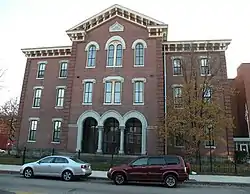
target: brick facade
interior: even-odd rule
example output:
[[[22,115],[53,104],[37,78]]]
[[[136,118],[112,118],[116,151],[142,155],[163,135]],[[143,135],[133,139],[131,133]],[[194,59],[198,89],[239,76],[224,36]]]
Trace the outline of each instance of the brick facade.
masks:
[[[172,70],[172,65],[171,56],[179,55],[183,56],[187,55],[184,47],[188,44],[210,44],[211,41],[186,42],[170,42],[165,40],[167,29],[167,25],[151,18],[142,15],[135,17],[132,15],[138,13],[115,4],[108,13],[100,13],[97,20],[94,19],[78,25],[67,32],[72,41],[71,47],[49,48],[41,48],[39,52],[29,49],[22,49],[27,57],[27,61],[24,78],[20,102],[19,113],[19,122],[17,135],[17,139],[19,147],[25,146],[31,148],[57,148],[72,152],[79,149],[82,150],[85,145],[83,141],[85,132],[83,129],[87,118],[94,118],[96,121],[94,136],[94,149],[98,148],[106,149],[104,144],[105,140],[108,146],[112,145],[109,141],[104,139],[109,137],[105,127],[106,120],[111,117],[117,120],[119,124],[119,135],[115,134],[113,138],[119,137],[116,143],[121,152],[128,151],[127,144],[129,140],[128,133],[134,134],[133,139],[137,139],[141,154],[163,152],[162,140],[157,137],[155,127],[162,123],[164,116],[164,75],[163,50],[166,54],[167,76],[167,89],[171,88],[171,85],[178,83],[178,79],[171,74]],[[106,105],[104,102],[105,79],[110,77],[122,79],[121,104],[117,105]],[[122,67],[106,67],[107,61],[107,52],[106,45],[112,38],[116,41],[120,41],[123,47],[122,62]],[[218,59],[218,63],[223,63],[223,69],[222,73],[218,78],[226,84],[227,77],[226,70],[225,53],[219,49],[224,48],[228,45],[228,41],[221,40],[213,43],[215,47],[212,55]],[[133,104],[134,79],[144,79],[144,100],[142,104],[138,105]],[[95,60],[96,64],[95,68],[86,68],[87,60],[86,46],[93,41],[98,44],[98,48]],[[144,65],[140,67],[135,67],[135,48],[131,48],[136,41],[141,41],[146,45],[144,48]],[[85,80],[94,80],[93,88],[92,103],[88,105],[83,105],[84,81]],[[62,119],[62,126],[60,134],[60,142],[52,142],[52,120],[56,118]],[[63,108],[59,109],[55,107],[56,95],[56,88],[59,86],[66,86]],[[37,140],[28,143],[30,118],[35,118],[39,120],[36,132]],[[32,108],[34,89],[37,86],[42,87],[41,105],[40,108]],[[66,79],[58,79],[58,75],[61,60],[68,60],[68,74]],[[140,121],[141,125],[141,138],[135,135],[136,132],[128,132],[132,129],[137,130],[135,126],[129,128],[127,122],[132,122],[131,119],[136,119]],[[47,61],[44,79],[37,79],[38,63],[42,61]],[[231,150],[232,136],[231,130],[228,130],[227,135],[229,142],[228,144]],[[215,152],[219,154],[225,154],[227,148],[221,146]],[[173,45],[183,45],[183,51],[175,50],[171,49]],[[229,107],[230,99],[225,95],[224,106]],[[110,31],[111,26],[116,26],[115,31]],[[197,57],[205,53],[200,52],[196,52]],[[104,133],[108,135],[101,138],[98,137]],[[104,14],[112,14],[101,19]],[[217,49],[216,44],[222,45]],[[129,16],[126,14],[127,12],[132,14]],[[119,11],[124,9],[124,13]],[[231,114],[229,109],[227,114]],[[124,140],[124,149],[122,146]]]

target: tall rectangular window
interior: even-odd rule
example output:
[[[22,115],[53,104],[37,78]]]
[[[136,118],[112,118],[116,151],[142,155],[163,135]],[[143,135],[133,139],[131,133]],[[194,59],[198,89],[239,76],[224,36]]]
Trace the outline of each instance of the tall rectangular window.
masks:
[[[174,103],[174,107],[177,108],[181,108],[183,103],[182,100],[182,87],[180,86],[176,87],[174,87],[173,90]]]
[[[56,107],[63,107],[64,103],[64,97],[65,91],[65,87],[59,87],[57,88],[56,101]]]
[[[140,104],[144,103],[144,82],[142,81],[135,81],[134,84],[134,104]]]
[[[38,65],[37,78],[39,79],[43,79],[45,74],[46,62],[40,62]]]
[[[54,120],[53,123],[53,136],[52,141],[55,142],[60,142],[60,137],[61,129],[62,121],[60,120]]]
[[[177,76],[178,75],[182,75],[183,74],[182,69],[181,59],[177,58],[173,59],[173,75]]]
[[[66,62],[62,62],[61,61],[60,66],[59,78],[66,78],[68,73],[68,63]]]
[[[205,145],[206,148],[215,147],[215,141],[214,136],[215,138],[214,134],[215,136],[213,128],[209,127],[211,128],[206,127],[208,128],[205,128],[205,132],[206,136]]]
[[[86,83],[85,81],[84,88],[84,104],[92,104],[92,100],[93,88],[93,82],[87,81]]]
[[[42,88],[34,88],[34,92],[33,103],[33,107],[35,108],[39,108],[41,104],[41,98],[42,92]]]
[[[212,88],[208,86],[205,86],[203,90],[203,98],[204,102],[208,102],[207,103],[211,102],[212,96]]]
[[[29,121],[29,132],[28,141],[36,141],[36,133],[38,124],[38,120],[33,119]]]
[[[105,84],[105,103],[110,104],[120,104],[121,102],[121,82],[119,81],[106,81]]]
[[[200,61],[200,66],[201,76],[209,76],[211,74],[210,70],[210,66],[208,58],[201,58]]]

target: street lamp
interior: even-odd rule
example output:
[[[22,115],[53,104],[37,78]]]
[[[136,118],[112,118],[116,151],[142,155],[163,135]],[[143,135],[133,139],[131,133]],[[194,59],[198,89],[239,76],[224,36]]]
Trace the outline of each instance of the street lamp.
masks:
[[[209,138],[209,150],[210,164],[210,170],[212,173],[213,168],[212,167],[212,140],[211,135],[212,125],[210,125],[208,126]]]

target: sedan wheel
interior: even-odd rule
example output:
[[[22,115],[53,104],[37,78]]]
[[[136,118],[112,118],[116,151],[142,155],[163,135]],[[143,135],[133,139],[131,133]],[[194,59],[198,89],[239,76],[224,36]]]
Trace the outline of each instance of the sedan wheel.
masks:
[[[165,178],[164,183],[164,185],[168,187],[169,188],[173,188],[177,186],[177,180],[175,176],[173,175],[169,175]]]
[[[122,174],[118,173],[114,175],[114,182],[116,185],[120,185],[124,184],[126,180],[125,181],[125,176]]]
[[[65,181],[69,181],[73,179],[73,173],[72,172],[67,170],[68,171],[64,171],[62,175],[62,179]]]
[[[23,173],[23,175],[25,178],[29,178],[33,177],[33,170],[30,168],[26,168]]]

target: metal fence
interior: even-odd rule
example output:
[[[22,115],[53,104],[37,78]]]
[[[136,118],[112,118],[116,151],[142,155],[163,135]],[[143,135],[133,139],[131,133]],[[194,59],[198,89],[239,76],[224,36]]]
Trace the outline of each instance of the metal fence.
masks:
[[[0,164],[16,164],[21,165],[25,163],[34,161],[42,157],[50,155],[54,155],[56,154],[74,156],[79,158],[84,161],[90,162],[94,170],[108,170],[111,166],[116,165],[127,163],[135,158],[137,156],[130,156],[114,154],[108,155],[92,154],[88,154],[79,152],[73,153],[66,153],[61,150],[49,149],[37,149],[35,152],[34,149],[30,150],[25,148],[17,152],[10,155],[6,154],[0,154]],[[205,174],[228,175],[237,175],[250,176],[250,166],[247,162],[241,163],[235,162],[227,157],[217,157],[213,156],[212,160],[207,156],[203,156],[198,159],[194,157],[190,156],[185,156],[184,159],[191,164],[191,170],[196,172],[199,174]]]

